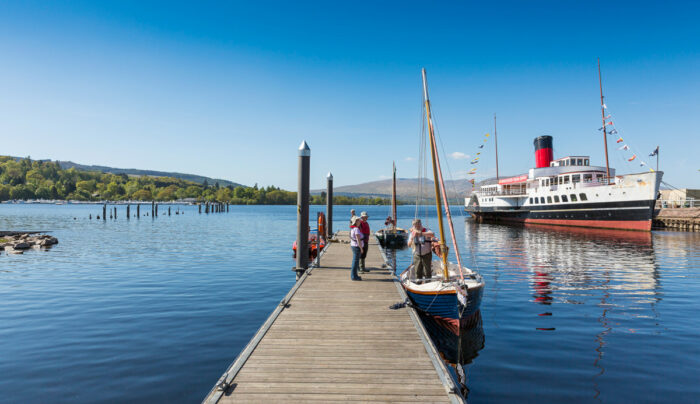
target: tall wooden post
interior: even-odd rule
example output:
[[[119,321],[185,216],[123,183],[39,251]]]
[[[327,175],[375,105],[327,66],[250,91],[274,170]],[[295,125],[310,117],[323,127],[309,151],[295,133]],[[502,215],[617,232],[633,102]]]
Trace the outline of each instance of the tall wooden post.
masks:
[[[117,208],[118,207],[114,206],[114,218],[116,221],[117,217]]]
[[[333,233],[332,227],[333,213],[333,176],[330,171],[327,175],[326,210],[326,218],[327,222],[326,227],[326,240],[329,240]]]
[[[151,212],[151,217],[154,218],[155,218],[155,203],[156,202],[152,201]]]
[[[202,205],[200,202],[198,205],[198,211],[200,215],[202,212]]]
[[[606,163],[606,174],[607,184],[610,185],[610,175],[608,155],[608,150],[607,131],[606,127],[607,125],[606,120],[604,99],[602,87],[602,79],[600,67],[600,62],[598,57],[599,86],[600,90],[601,107],[602,121],[602,127],[604,138],[605,159]]]
[[[310,149],[306,141],[303,141],[299,148],[298,171],[297,214],[297,236],[296,267],[297,279],[303,274],[308,267],[309,261],[309,194],[310,172]]]
[[[130,204],[128,204],[126,208],[126,217],[128,221],[130,218]]]
[[[169,204],[168,209],[168,216],[171,216],[171,207]]]
[[[158,204],[155,204],[155,215],[157,218],[158,214]]]
[[[137,204],[137,215],[136,215],[139,220],[140,218],[140,204]]]
[[[102,213],[103,220],[106,220],[106,204],[103,204],[103,215]]]

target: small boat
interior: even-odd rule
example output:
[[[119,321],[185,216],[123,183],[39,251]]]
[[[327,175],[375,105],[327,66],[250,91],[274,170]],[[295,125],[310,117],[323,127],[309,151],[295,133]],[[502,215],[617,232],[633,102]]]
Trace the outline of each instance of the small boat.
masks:
[[[408,235],[406,230],[401,228],[397,227],[397,211],[396,188],[396,168],[394,162],[393,166],[392,199],[392,214],[385,222],[386,228],[378,230],[375,234],[375,236],[382,247],[395,249],[405,248]]]
[[[428,279],[417,279],[412,265],[402,272],[399,277],[406,292],[416,308],[423,312],[436,318],[449,325],[452,332],[458,335],[473,324],[474,318],[479,311],[484,287],[484,281],[478,273],[463,266],[455,234],[443,179],[434,133],[428,94],[426,73],[424,68],[422,71],[424,98],[426,112],[428,141],[432,163],[435,189],[435,198],[440,234],[439,240],[433,244],[440,261],[432,261],[433,276]],[[448,262],[448,249],[445,243],[446,236],[444,228],[442,209],[443,203],[457,261],[456,264]]]
[[[325,214],[319,211],[317,219],[318,228],[314,229],[310,229],[309,234],[309,259],[312,260],[316,258],[318,254],[318,252],[324,249],[326,244],[325,235],[326,223]],[[296,258],[297,248],[297,244],[295,239],[292,245],[293,254],[293,258]]]

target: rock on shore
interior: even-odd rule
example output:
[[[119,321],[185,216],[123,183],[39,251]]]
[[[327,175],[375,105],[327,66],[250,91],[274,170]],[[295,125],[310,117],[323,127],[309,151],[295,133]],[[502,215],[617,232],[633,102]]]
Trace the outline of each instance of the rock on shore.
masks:
[[[22,254],[26,250],[33,247],[38,248],[51,246],[58,243],[58,241],[55,237],[48,235],[23,233],[25,234],[6,235],[6,236],[0,237],[0,250],[5,250],[6,253],[11,254]]]

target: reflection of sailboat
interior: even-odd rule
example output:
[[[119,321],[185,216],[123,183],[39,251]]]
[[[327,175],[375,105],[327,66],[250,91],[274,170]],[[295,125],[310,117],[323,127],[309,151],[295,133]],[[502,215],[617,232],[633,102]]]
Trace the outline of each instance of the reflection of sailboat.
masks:
[[[466,398],[469,392],[467,379],[465,370],[463,366],[471,363],[477,357],[479,352],[484,348],[485,338],[482,323],[481,313],[478,311],[470,318],[470,322],[463,327],[458,334],[451,330],[452,325],[450,323],[435,317],[426,315],[421,315],[421,319],[440,355],[451,370],[452,375],[461,387],[461,393]]]
[[[396,187],[396,167],[393,163],[392,199],[392,213],[386,222],[387,228],[378,230],[375,234],[375,236],[378,240],[381,246],[385,248],[406,248],[407,233],[405,229],[399,228],[397,226],[397,210]]]
[[[462,328],[467,326],[471,318],[479,309],[484,286],[484,282],[479,274],[463,266],[455,235],[438,155],[430,108],[430,103],[428,95],[426,73],[424,68],[422,74],[428,139],[432,164],[436,206],[440,233],[439,243],[436,247],[441,260],[432,262],[433,276],[427,279],[417,279],[414,266],[409,266],[400,276],[401,282],[411,300],[417,308],[431,315],[436,316],[452,324],[457,332]],[[442,214],[443,202],[454,248],[454,253],[458,264],[447,263],[448,252]],[[419,244],[425,245],[429,240],[422,240]],[[415,241],[426,238],[420,235]]]

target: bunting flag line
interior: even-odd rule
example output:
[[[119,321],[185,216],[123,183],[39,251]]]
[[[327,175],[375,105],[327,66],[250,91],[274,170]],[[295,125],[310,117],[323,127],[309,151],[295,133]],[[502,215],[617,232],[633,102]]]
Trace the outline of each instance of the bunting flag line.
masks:
[[[611,135],[616,134],[619,132],[615,129],[612,129],[609,133]]]
[[[605,124],[606,126],[611,125],[613,125],[613,121],[608,121],[610,122],[605,122]]]
[[[657,146],[651,154],[648,155],[651,157],[658,155],[659,150],[659,146]]]
[[[636,154],[634,155],[630,158],[627,160],[631,162],[632,161],[636,158]]]
[[[616,143],[620,143],[624,141],[623,138],[619,137],[617,141],[616,142]]]
[[[490,133],[486,133],[485,136],[487,139],[490,135]]]
[[[611,118],[611,114],[607,114],[609,115],[605,116],[604,120],[610,119]]]
[[[477,156],[481,154],[481,152],[477,152],[476,154]]]
[[[646,166],[647,164],[646,163],[642,161],[640,164],[640,166]]]
[[[478,147],[481,149],[485,146],[483,144]]]
[[[618,150],[629,150],[629,146],[625,144],[626,145],[621,146],[623,147],[618,148]]]

